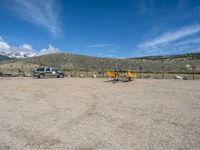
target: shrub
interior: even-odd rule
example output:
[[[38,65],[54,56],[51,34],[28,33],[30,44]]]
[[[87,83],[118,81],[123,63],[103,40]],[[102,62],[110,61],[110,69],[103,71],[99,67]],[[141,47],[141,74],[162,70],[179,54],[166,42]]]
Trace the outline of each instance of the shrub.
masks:
[[[184,75],[183,80],[188,80],[188,78],[189,77],[185,76]]]

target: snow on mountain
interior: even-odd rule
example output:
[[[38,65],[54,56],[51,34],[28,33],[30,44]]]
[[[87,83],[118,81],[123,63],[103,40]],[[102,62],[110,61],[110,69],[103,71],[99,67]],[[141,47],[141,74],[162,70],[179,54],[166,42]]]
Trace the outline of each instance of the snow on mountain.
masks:
[[[34,50],[31,45],[27,44],[24,44],[16,47],[16,46],[9,45],[1,36],[0,39],[0,55],[7,56],[11,58],[21,58],[32,57],[36,55],[36,52],[35,54]]]
[[[50,54],[54,53],[58,53],[62,52],[57,48],[54,48],[50,43],[48,48],[40,49],[42,50],[38,51],[32,48],[32,46],[28,44],[24,44],[19,46],[13,46],[9,44],[0,36],[0,55],[6,56],[12,58],[24,58],[37,56],[42,55]]]
[[[12,51],[8,52],[0,52],[0,55],[6,56],[12,58],[24,58],[36,56],[36,54],[31,52],[19,51]]]

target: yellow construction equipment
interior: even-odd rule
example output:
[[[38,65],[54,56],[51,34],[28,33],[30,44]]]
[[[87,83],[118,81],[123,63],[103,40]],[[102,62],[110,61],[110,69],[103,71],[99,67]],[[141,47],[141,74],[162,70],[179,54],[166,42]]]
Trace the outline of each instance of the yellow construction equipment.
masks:
[[[109,78],[115,78],[117,76],[116,73],[117,72],[109,71],[108,70],[107,74]]]
[[[129,70],[128,71],[127,76],[131,78],[136,78],[137,77],[135,73],[133,71]]]
[[[107,76],[110,78],[114,78],[115,81],[119,81],[121,79],[128,79],[129,82],[130,80],[131,82],[132,78],[136,78],[136,73],[134,73],[134,71],[129,70],[127,71],[109,71],[107,72]]]

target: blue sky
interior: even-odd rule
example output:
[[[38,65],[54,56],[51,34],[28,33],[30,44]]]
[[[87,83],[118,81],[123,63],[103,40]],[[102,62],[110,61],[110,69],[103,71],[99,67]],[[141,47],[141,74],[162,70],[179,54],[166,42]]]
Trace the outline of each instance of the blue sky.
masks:
[[[200,0],[44,0],[0,0],[0,51],[23,50],[32,51],[38,54],[43,54],[56,52],[60,52],[58,51],[102,57],[134,57],[152,55],[166,55],[200,51]]]

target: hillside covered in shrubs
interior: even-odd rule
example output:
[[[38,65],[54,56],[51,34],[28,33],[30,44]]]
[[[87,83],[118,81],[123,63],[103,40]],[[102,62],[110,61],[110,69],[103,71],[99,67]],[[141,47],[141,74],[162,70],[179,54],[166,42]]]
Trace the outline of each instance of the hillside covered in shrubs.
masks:
[[[181,55],[169,56],[152,56],[140,58],[115,59],[111,58],[103,58],[87,56],[71,54],[67,53],[59,53],[55,54],[52,54],[34,57],[22,59],[18,59],[1,62],[0,67],[4,64],[8,64],[8,63],[12,65],[16,63],[21,63],[23,68],[25,68],[28,66],[33,66],[33,64],[37,65],[38,66],[53,66],[67,71],[68,70],[111,70],[114,68],[119,68],[122,70],[133,70],[138,71],[139,67],[142,67],[143,72],[156,72],[160,71],[160,68],[164,66],[165,67],[167,72],[187,72],[191,70],[191,65],[194,64],[199,68],[200,66],[200,53],[194,53]]]

